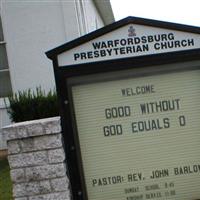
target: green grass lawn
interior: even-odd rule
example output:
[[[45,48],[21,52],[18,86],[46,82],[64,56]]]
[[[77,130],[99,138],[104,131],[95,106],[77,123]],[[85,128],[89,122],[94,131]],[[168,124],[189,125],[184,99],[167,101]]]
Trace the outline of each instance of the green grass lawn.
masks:
[[[10,177],[10,171],[7,159],[0,159],[0,200],[10,200],[14,199],[12,197],[12,185]]]

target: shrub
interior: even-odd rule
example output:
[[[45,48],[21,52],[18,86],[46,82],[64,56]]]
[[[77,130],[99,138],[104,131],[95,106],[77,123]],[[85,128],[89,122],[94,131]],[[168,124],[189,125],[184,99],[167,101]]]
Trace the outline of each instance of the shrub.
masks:
[[[14,122],[18,122],[32,120],[51,117],[60,115],[59,114],[58,109],[57,96],[55,90],[53,91],[49,91],[46,95],[45,91],[42,91],[41,87],[37,87],[39,88],[36,88],[36,92],[31,91],[31,89],[25,91],[19,92],[8,98],[10,103],[9,108],[7,105],[7,110],[11,120]]]
[[[10,174],[10,170],[8,162],[8,160],[4,158],[5,159],[1,158],[0,159],[0,167],[1,165],[0,170],[0,199],[3,200],[9,200],[7,199],[11,200],[13,199],[12,196],[12,184]]]

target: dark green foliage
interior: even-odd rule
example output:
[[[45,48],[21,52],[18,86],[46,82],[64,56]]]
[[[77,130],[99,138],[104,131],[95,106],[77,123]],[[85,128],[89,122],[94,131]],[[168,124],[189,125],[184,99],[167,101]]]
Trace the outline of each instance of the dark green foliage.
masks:
[[[1,159],[0,157],[0,200],[9,200],[13,199],[12,196],[12,185],[10,175],[10,170],[7,159]]]
[[[55,91],[50,91],[46,94],[39,86],[37,89],[36,87],[36,92],[31,91],[30,89],[26,91],[20,92],[17,93],[10,97],[9,98],[10,105],[7,109],[10,116],[10,119],[14,122],[18,122],[32,120],[46,118],[50,117],[57,116],[59,115],[58,110],[57,96]]]

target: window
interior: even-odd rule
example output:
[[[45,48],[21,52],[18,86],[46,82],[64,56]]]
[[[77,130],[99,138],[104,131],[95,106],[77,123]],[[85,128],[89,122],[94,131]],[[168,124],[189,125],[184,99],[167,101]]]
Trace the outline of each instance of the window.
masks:
[[[2,25],[1,16],[0,19],[0,98],[3,97],[5,97],[11,94],[12,92],[10,77],[9,69],[8,66],[8,62],[6,50],[6,42],[4,40]]]

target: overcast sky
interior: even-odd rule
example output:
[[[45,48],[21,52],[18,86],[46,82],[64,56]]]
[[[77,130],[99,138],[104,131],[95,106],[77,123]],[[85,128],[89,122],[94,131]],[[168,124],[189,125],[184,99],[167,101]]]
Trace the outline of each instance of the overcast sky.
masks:
[[[140,17],[159,20],[178,23],[191,25],[200,27],[200,1],[198,0],[165,0],[167,1],[159,0],[110,0],[116,21],[125,17],[129,16]]]

